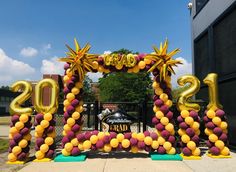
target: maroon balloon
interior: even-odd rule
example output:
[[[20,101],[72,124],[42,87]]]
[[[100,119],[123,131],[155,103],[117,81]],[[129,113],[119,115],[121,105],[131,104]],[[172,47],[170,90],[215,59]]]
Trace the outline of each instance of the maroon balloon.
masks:
[[[85,139],[88,140],[89,140],[92,135],[92,133],[88,131],[86,132],[85,133]]]
[[[96,151],[97,150],[96,145],[92,144],[91,149],[91,150]]]
[[[16,146],[17,146],[17,142],[15,142],[12,138],[9,142],[9,147],[12,148]]]
[[[153,117],[152,120],[152,124],[156,125],[157,124],[160,122],[158,118],[157,117]]]
[[[106,135],[105,135],[103,139],[104,143],[105,144],[111,143],[110,142],[110,136]]]
[[[20,130],[20,134],[25,135],[29,133],[29,128],[25,127],[24,128]]]
[[[54,126],[49,126],[45,131],[45,133],[52,133],[54,130],[55,129]]]
[[[35,116],[35,118],[39,124],[43,119],[44,119],[43,114],[39,113]]]
[[[169,111],[166,115],[166,116],[170,121],[173,117],[173,112]]]
[[[178,116],[177,119],[178,122],[180,123],[184,121],[184,119],[180,116]]]
[[[92,135],[98,135],[99,131],[98,130],[94,130],[93,132],[92,130]]]
[[[64,70],[65,70],[69,69],[70,65],[67,63],[65,63],[64,66]]]
[[[206,116],[204,116],[203,119],[204,122],[206,123],[212,121]]]
[[[72,89],[75,85],[75,83],[71,80],[69,81],[68,81],[67,85],[68,89]]]
[[[212,148],[210,147],[214,146],[214,143],[213,143],[208,140],[206,142],[206,146],[207,144],[208,148]]]
[[[102,140],[98,140],[96,144],[97,149],[100,149],[104,146],[104,142]]]
[[[161,99],[157,99],[154,103],[156,106],[161,107],[164,103]]]
[[[79,151],[78,147],[73,147],[72,152],[71,150],[71,154],[72,156],[76,156],[80,154],[80,149]]]
[[[192,112],[191,110],[189,116],[190,114],[190,118],[191,116],[195,121],[198,117],[198,113],[197,112],[192,110]]]
[[[125,133],[124,136],[125,139],[130,139],[132,137],[132,133],[128,132],[129,133]]]
[[[216,116],[220,117],[220,118],[224,117],[225,113],[223,110],[219,109],[216,111]]]
[[[36,145],[40,147],[43,143],[44,145],[44,139],[42,138],[37,138],[36,141]]]
[[[138,141],[137,139],[133,138],[131,138],[130,141],[131,146],[133,146],[137,145]]]
[[[48,158],[52,159],[54,155],[54,150],[50,149],[49,149],[45,156],[47,158]]]
[[[144,149],[145,147],[145,143],[142,141],[138,141],[137,147],[140,149]]]
[[[82,133],[81,133],[76,136],[78,141],[81,142],[85,141],[85,135]]]
[[[196,145],[199,145],[199,142],[200,140],[198,135],[195,135],[190,139],[196,143]]]
[[[99,64],[99,65],[103,65],[103,57],[98,57],[98,60],[97,60]]]
[[[123,144],[119,143],[116,149],[118,151],[122,151],[123,149],[122,145]]]
[[[70,116],[68,113],[69,112],[64,112],[64,117],[66,121]]]
[[[161,111],[165,114],[169,111],[169,107],[166,105],[162,105],[160,108]]]
[[[13,136],[13,140],[18,143],[21,139],[22,141],[23,135],[19,133],[18,133],[17,133]]]
[[[22,161],[26,159],[26,153],[25,152],[21,152],[21,153],[17,155],[17,160]]]
[[[70,104],[67,108],[67,113],[71,115],[75,110],[75,108],[71,105]]]
[[[186,130],[186,134],[191,137],[193,137],[195,135],[195,131],[191,128],[187,128]]]
[[[148,131],[144,131],[144,133],[145,137],[150,136],[150,132]]]
[[[165,148],[163,146],[159,146],[157,150],[158,153],[161,154],[165,154],[166,152]]]
[[[220,153],[220,149],[215,146],[214,146],[210,148],[210,152],[214,155],[219,155]]]
[[[163,131],[165,128],[163,124],[160,123],[155,126],[158,131]]]
[[[207,122],[206,125],[206,127],[210,129],[214,129],[216,127],[213,122]]]
[[[75,134],[73,131],[68,131],[67,134],[68,138],[71,140],[74,138]]]
[[[17,115],[13,115],[11,118],[12,123],[14,124],[19,121],[19,116]]]
[[[184,122],[181,122],[179,125],[180,128],[185,130],[190,127]]]
[[[174,144],[176,139],[175,138],[174,136],[170,135],[168,139],[168,141],[172,144]]]
[[[223,133],[223,131],[220,127],[216,127],[213,129],[213,133],[217,135],[218,137],[222,135],[221,134]]]
[[[227,134],[224,133],[223,132],[219,138],[221,140],[226,143],[228,140]]]
[[[117,134],[118,133],[112,132],[110,132],[110,139],[115,138],[116,138]]]
[[[185,156],[189,156],[193,154],[192,153],[190,149],[186,147],[185,148],[184,147],[182,151]]]
[[[153,101],[156,101],[158,98],[158,96],[156,95],[153,96]]]
[[[161,136],[166,139],[168,139],[170,135],[170,132],[166,130],[164,130],[161,132]]]
[[[66,95],[69,93],[70,93],[70,89],[68,87],[64,87],[63,91],[65,96]]]
[[[78,99],[73,99],[75,100],[72,100],[71,104],[74,108],[75,107],[79,104],[79,100]]]
[[[76,124],[74,125],[73,126],[71,129],[73,132],[78,132],[80,129],[80,125]]]
[[[149,146],[145,146],[144,150],[147,152],[151,152],[151,149],[153,149]]]
[[[22,148],[22,152],[27,153],[31,150],[30,149],[29,145],[24,148]]]
[[[158,135],[154,132],[153,131],[150,135],[150,137],[154,140],[156,140],[158,137]]]

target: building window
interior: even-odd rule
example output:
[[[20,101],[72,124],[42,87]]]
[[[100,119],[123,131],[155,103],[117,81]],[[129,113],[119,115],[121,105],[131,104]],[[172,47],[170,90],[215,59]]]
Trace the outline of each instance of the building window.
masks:
[[[196,13],[197,15],[200,11],[206,4],[209,0],[196,0]]]

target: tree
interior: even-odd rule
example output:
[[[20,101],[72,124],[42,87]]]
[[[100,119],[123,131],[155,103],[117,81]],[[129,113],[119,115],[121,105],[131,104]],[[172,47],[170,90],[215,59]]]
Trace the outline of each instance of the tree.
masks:
[[[144,101],[149,94],[150,93],[151,85],[152,82],[150,76],[145,72],[141,72],[136,74],[132,73],[116,72],[104,75],[104,77],[99,79],[99,83],[100,95],[101,101],[112,102],[120,102],[118,101],[127,102],[137,102]],[[127,54],[132,52],[126,49],[120,49],[122,50],[115,51],[112,53],[116,53]]]
[[[95,96],[93,91],[91,87],[92,80],[86,75],[83,83],[83,92],[84,90],[83,95],[83,100],[86,102],[94,102],[95,100]]]
[[[186,85],[182,87],[177,87],[172,90],[172,98],[173,102],[176,102],[181,93],[186,90],[190,87],[190,85]],[[190,100],[192,99],[191,97]]]

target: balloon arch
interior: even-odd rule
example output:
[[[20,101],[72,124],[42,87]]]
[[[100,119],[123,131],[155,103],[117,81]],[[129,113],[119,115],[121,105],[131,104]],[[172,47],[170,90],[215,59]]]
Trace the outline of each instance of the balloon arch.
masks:
[[[167,40],[158,48],[154,46],[154,52],[149,54],[104,54],[100,55],[87,53],[90,49],[90,45],[86,44],[82,49],[75,39],[75,50],[67,46],[69,50],[66,57],[58,59],[66,64],[64,66],[65,72],[64,79],[64,123],[61,155],[57,156],[53,161],[73,161],[73,158],[84,156],[83,152],[88,150],[109,152],[119,150],[130,151],[134,153],[141,151],[146,151],[151,153],[153,159],[180,159],[182,157],[186,159],[200,159],[201,153],[199,146],[200,124],[200,118],[198,114],[200,107],[198,104],[188,102],[188,99],[197,93],[200,87],[200,82],[195,76],[189,75],[182,76],[178,80],[178,85],[183,86],[188,83],[190,84],[189,89],[181,93],[176,105],[179,111],[179,115],[177,119],[173,119],[173,113],[170,109],[172,106],[171,83],[171,75],[175,73],[172,67],[182,63],[172,58],[175,54],[179,52],[179,48],[167,53],[168,44]],[[119,72],[137,73],[142,72],[152,72],[154,93],[153,100],[153,110],[155,114],[151,121],[155,125],[156,131],[151,132],[145,131],[142,133],[135,133],[129,132],[125,133],[105,132],[94,131],[82,133],[83,91],[83,80],[87,72],[100,72],[104,73]],[[35,149],[35,161],[49,161],[53,159],[55,154],[55,127],[56,123],[54,118],[58,105],[58,85],[54,80],[48,79],[43,79],[35,86],[35,100],[34,107],[37,112],[35,119],[35,136],[36,140]],[[8,164],[23,163],[27,160],[29,154],[29,147],[31,140],[30,130],[32,125],[31,120],[32,108],[22,108],[21,104],[31,97],[32,91],[32,87],[29,82],[23,81],[18,81],[12,85],[12,91],[18,91],[23,89],[23,93],[13,100],[10,105],[10,111],[12,116],[9,137],[9,149]],[[230,157],[228,148],[227,129],[227,124],[225,114],[218,100],[217,79],[217,74],[211,73],[204,79],[204,83],[208,85],[209,89],[209,103],[206,110],[203,119],[205,123],[205,133],[208,137],[207,144],[209,148],[208,156],[219,158],[225,158]],[[51,87],[51,91],[50,106],[43,105],[42,94],[44,87]],[[178,141],[180,144],[181,157],[176,149]]]

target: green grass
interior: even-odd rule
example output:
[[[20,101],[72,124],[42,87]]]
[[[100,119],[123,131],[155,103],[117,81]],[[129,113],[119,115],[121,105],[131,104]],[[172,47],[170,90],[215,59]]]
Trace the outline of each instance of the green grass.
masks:
[[[9,146],[8,142],[10,142],[6,139],[0,139],[0,153],[5,152],[7,151]]]
[[[9,125],[10,123],[11,116],[10,118],[10,116],[6,116],[4,117],[0,117],[0,125]]]

